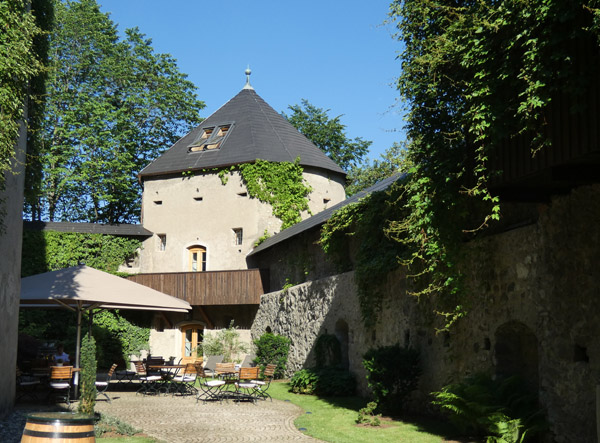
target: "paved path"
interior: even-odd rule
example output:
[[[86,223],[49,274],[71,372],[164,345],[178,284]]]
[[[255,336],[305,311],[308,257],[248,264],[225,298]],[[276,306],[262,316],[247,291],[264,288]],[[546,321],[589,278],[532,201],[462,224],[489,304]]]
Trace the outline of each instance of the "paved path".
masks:
[[[303,412],[300,408],[290,403],[276,400],[270,401],[259,401],[255,404],[227,402],[220,403],[210,402],[205,404],[196,402],[195,397],[149,396],[136,395],[132,392],[109,392],[112,402],[100,401],[96,403],[96,411],[113,416],[135,427],[140,428],[148,435],[168,443],[201,442],[233,442],[258,441],[262,442],[299,441],[319,441],[305,435],[296,429],[293,420]]]

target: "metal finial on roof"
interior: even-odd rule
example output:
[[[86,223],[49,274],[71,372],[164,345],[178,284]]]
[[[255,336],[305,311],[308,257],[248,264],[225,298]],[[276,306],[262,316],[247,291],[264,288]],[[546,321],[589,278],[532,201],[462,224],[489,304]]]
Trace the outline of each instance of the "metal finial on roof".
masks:
[[[250,84],[250,79],[251,71],[249,67],[249,65],[245,71],[245,73],[247,78],[246,83],[243,89],[253,89],[253,88]]]

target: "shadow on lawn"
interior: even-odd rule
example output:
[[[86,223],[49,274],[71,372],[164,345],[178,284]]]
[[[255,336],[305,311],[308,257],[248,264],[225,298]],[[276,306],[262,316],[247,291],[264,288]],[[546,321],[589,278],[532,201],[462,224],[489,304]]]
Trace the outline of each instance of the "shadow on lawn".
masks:
[[[404,412],[400,415],[385,417],[385,419],[408,424],[415,426],[418,431],[436,435],[448,442],[459,443],[478,443],[480,440],[462,436],[459,433],[449,422],[441,418]],[[357,396],[345,397],[329,397],[315,396],[333,406],[355,411],[358,417],[359,410],[365,407],[369,400]]]

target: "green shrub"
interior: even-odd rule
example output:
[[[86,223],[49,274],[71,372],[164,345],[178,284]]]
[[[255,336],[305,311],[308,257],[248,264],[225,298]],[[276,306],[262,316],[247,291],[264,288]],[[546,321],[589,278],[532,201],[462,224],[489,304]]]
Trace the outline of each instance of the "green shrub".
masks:
[[[315,347],[316,367],[320,368],[329,366],[333,367],[341,365],[341,345],[337,337],[332,334],[322,334],[316,339]]]
[[[439,406],[448,413],[451,420],[460,431],[465,434],[487,437],[488,443],[519,443],[527,441],[547,429],[547,423],[544,416],[544,412],[538,406],[538,400],[520,377],[515,376],[503,379],[493,380],[488,374],[475,374],[462,382],[445,386],[441,391],[432,393],[435,399],[432,403]]]
[[[82,341],[80,361],[81,373],[80,371],[81,378],[80,382],[81,394],[77,412],[84,414],[93,415],[97,393],[96,386],[95,387],[97,364],[96,359],[96,346],[94,338],[87,334]]]
[[[300,370],[294,374],[290,382],[292,392],[300,394],[312,394],[322,396],[349,396],[354,394],[356,383],[355,379],[351,373],[345,369],[329,367],[327,368],[313,368]]]
[[[101,414],[100,420],[96,423],[94,428],[96,437],[102,437],[106,433],[113,432],[120,435],[131,436],[141,432],[141,430],[137,429],[126,423],[125,423],[114,417]]]
[[[377,402],[369,402],[365,407],[360,409],[356,421],[357,424],[366,424],[370,426],[380,426],[381,422],[381,414],[375,414],[374,412],[377,408]]]
[[[278,379],[284,377],[285,373],[291,340],[286,337],[270,333],[264,333],[262,336],[254,341],[256,349],[256,358],[255,362],[264,370],[267,364],[276,364],[277,366],[274,378]]]
[[[217,355],[224,355],[223,362],[233,362],[234,356],[250,351],[246,343],[241,342],[240,338],[240,334],[236,327],[234,327],[234,323],[232,320],[228,328],[219,330],[215,335],[205,335],[202,342],[198,347],[198,352],[208,356]]]
[[[382,411],[386,413],[396,413],[401,410],[406,397],[418,387],[418,379],[422,371],[420,366],[419,351],[402,347],[397,344],[390,346],[386,346],[370,349],[363,357],[363,364],[367,372],[367,382],[372,391],[373,396]]]

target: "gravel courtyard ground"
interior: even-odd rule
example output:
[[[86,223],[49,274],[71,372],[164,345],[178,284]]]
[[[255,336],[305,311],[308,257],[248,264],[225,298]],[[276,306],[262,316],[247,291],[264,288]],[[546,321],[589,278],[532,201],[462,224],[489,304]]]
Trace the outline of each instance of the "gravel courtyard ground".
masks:
[[[222,402],[196,403],[195,397],[151,396],[143,396],[127,391],[114,391],[109,393],[112,403],[100,399],[96,405],[96,411],[115,417],[137,428],[142,429],[144,433],[161,441],[169,443],[200,442],[246,442],[317,441],[296,429],[293,423],[294,419],[302,413],[301,409],[290,403],[276,400],[270,401],[259,401],[255,404],[250,403]],[[22,432],[26,422],[25,414],[30,411],[45,410],[56,410],[56,406],[26,404],[17,406],[14,412],[0,421],[0,441],[4,443],[20,442]],[[76,404],[72,404],[72,409],[76,410]]]

